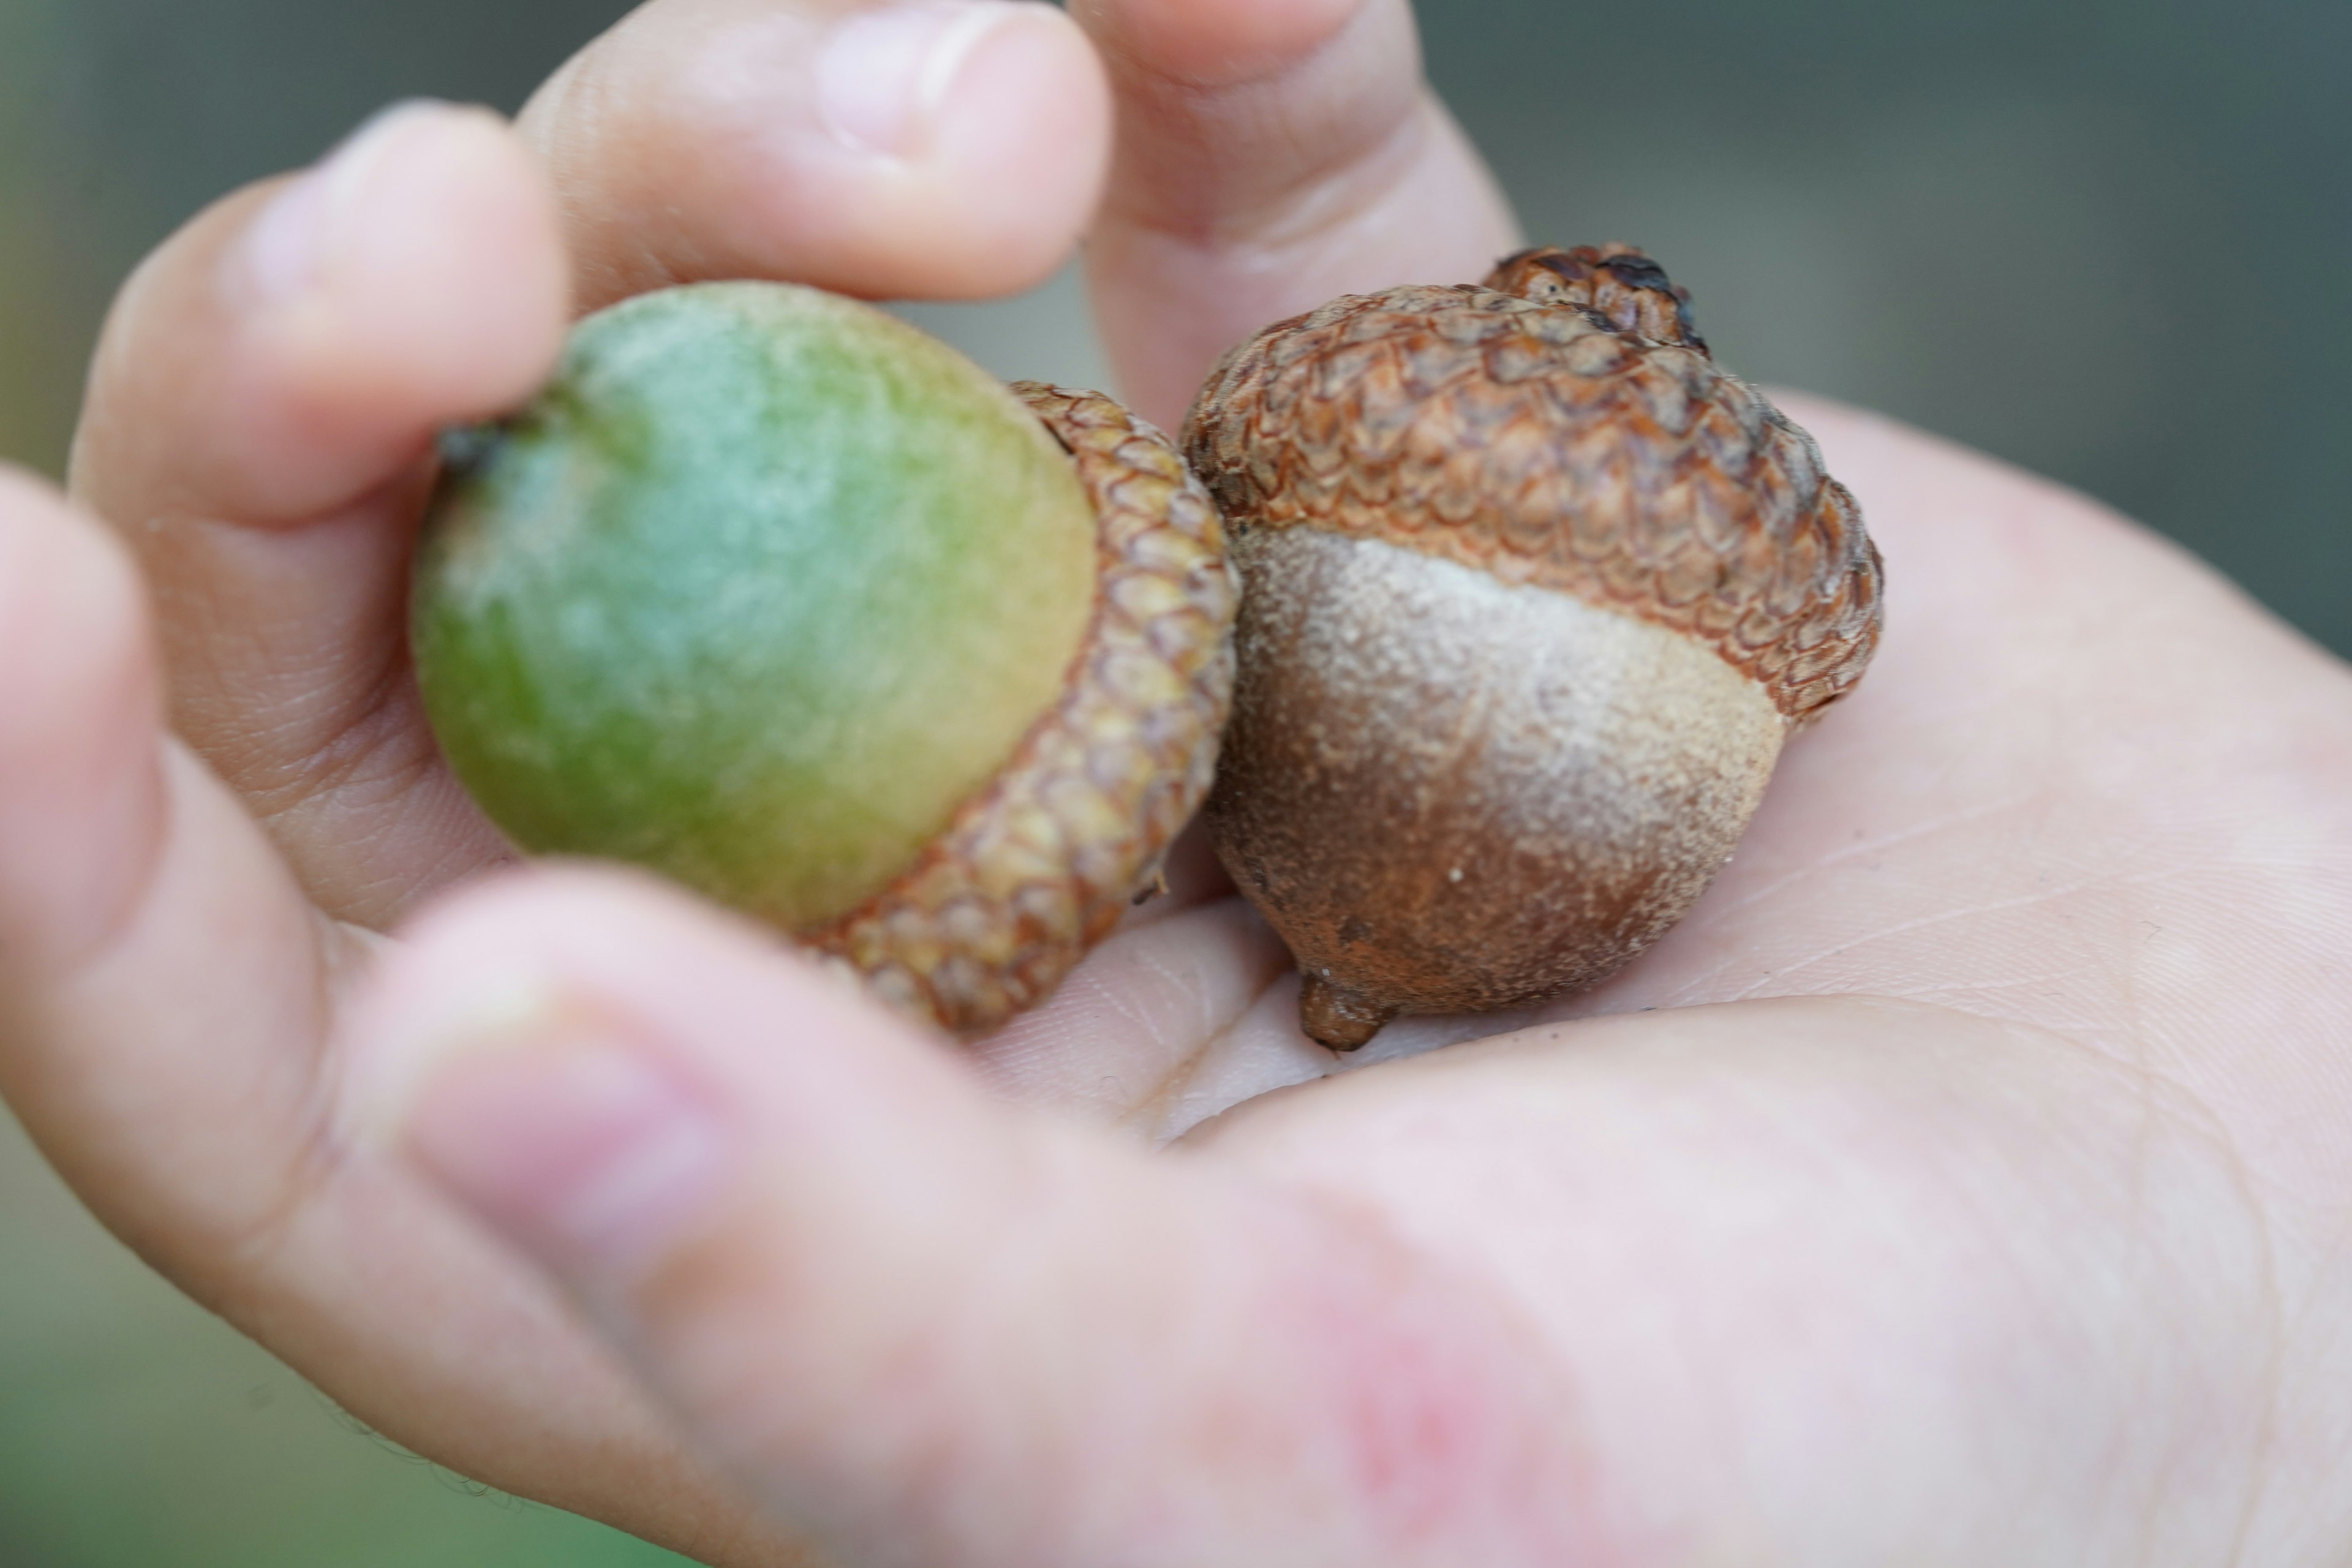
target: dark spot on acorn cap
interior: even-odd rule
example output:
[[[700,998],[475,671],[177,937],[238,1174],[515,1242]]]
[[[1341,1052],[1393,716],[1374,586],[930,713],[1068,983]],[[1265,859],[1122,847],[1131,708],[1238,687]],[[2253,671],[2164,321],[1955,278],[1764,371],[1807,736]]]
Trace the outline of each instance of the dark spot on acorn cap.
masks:
[[[1706,342],[1695,326],[1688,290],[1673,284],[1660,265],[1646,256],[1636,253],[1608,258],[1601,265],[1623,286],[1667,294],[1675,302],[1677,326],[1687,345],[1701,352],[1709,352]]]
[[[1673,292],[1673,287],[1661,267],[1646,256],[1630,255],[1611,258],[1602,264],[1626,287]]]

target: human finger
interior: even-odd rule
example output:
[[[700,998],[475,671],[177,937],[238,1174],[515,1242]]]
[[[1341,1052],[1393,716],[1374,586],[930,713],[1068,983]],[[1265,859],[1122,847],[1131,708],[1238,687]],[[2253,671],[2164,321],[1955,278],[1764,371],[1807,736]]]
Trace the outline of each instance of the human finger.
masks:
[[[1090,1131],[1003,1107],[953,1058],[812,969],[649,884],[564,871],[474,890],[424,921],[387,971],[352,1041],[347,1124],[403,1154],[587,1305],[712,1451],[848,1560],[1052,1568],[1117,1562],[1323,1564],[1583,1561],[1600,1533],[1581,1495],[1575,1432],[1541,1360],[1479,1286],[1398,1250],[1373,1221],[1278,1190],[1234,1187],[1202,1166],[1156,1163]]]
[[[531,100],[519,124],[556,173],[568,238],[580,266],[583,309],[669,283],[742,277],[782,278],[866,297],[975,298],[1013,291],[1042,279],[1064,260],[1093,209],[1108,149],[1108,92],[1091,49],[1059,10],[1030,0],[904,0],[898,4],[843,4],[836,0],[654,0],[579,54]]]
[[[488,1247],[424,1187],[341,1163],[320,1138],[322,1050],[337,1005],[374,941],[320,917],[234,796],[162,728],[161,669],[142,587],[127,554],[103,529],[28,479],[0,472],[0,1094],[78,1195],[106,1226],[177,1284],[256,1337],[373,1427],[466,1474],[598,1517],[731,1566],[782,1568],[806,1559],[680,1454],[674,1436],[551,1291]]]
[[[142,593],[131,563],[102,530],[27,479],[0,476],[0,1086],[35,1138],[100,1215],[153,1259],[193,1265],[209,1242],[242,1239],[280,1200],[301,1160],[305,1068],[315,1057],[334,942],[232,798],[162,731],[161,673]]]
[[[528,396],[554,365],[567,312],[567,270],[544,178],[522,145],[493,115],[415,103],[383,114],[310,173],[241,192],[198,218],[144,265],[118,302],[100,349],[73,466],[76,490],[131,543],[154,588],[174,728],[261,817],[309,889],[331,913],[377,923],[425,887],[499,856],[502,845],[448,776],[422,722],[405,658],[406,563],[436,430],[501,412]]]
[[[1517,223],[1482,160],[1425,80],[1410,0],[1075,0],[1073,10],[1101,47],[1117,93],[1118,145],[1101,217],[1088,242],[1087,264],[1104,338],[1126,395],[1144,415],[1174,428],[1217,356],[1267,323],[1344,294],[1412,282],[1473,282],[1517,244]]]

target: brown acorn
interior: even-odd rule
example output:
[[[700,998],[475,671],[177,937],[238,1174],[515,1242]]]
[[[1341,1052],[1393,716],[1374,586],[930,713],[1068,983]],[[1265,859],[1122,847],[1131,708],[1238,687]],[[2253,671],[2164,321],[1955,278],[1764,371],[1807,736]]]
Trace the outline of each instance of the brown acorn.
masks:
[[[1409,287],[1342,299],[1268,329],[1227,356],[1203,389],[1184,430],[1185,452],[1223,511],[1244,584],[1234,711],[1206,816],[1221,858],[1301,965],[1303,1026],[1328,1047],[1354,1049],[1398,1014],[1498,1010],[1599,984],[1679,920],[1727,858],[1759,801],[1784,738],[1857,683],[1880,636],[1881,565],[1851,494],[1824,472],[1816,444],[1754,389],[1720,370],[1692,325],[1687,296],[1640,251],[1614,246],[1521,252],[1478,286]]]

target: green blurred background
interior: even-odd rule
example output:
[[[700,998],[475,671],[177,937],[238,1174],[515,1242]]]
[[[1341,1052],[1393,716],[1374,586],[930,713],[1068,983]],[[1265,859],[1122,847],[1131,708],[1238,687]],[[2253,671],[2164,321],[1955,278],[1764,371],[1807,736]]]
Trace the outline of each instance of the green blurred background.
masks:
[[[1425,0],[1432,72],[1498,167],[1537,239],[1642,243],[1696,291],[1702,323],[1725,362],[1744,374],[1867,403],[2080,486],[2180,539],[2322,641],[2352,652],[2352,530],[2342,515],[2352,460],[2352,318],[2340,286],[2352,263],[2352,6],[2313,0],[1796,0],[1600,5],[1563,0]],[[641,1564],[677,1560],[554,1511],[484,1495],[360,1432],[288,1371],[166,1289],[90,1224],[7,1124],[0,1121],[0,1568]],[[204,203],[246,180],[307,162],[378,105],[417,93],[512,106],[569,51],[626,8],[611,0],[0,0],[0,456],[60,469],[89,347],[106,300],[138,258]],[[911,309],[1002,373],[1100,383],[1099,358],[1068,278],[1004,306]]]

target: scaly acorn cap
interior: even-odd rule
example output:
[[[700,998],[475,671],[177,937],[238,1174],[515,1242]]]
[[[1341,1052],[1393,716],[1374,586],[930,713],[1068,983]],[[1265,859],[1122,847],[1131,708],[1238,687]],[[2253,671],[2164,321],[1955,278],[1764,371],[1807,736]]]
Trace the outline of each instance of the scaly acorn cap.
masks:
[[[1088,949],[1106,936],[1156,873],[1169,843],[1197,811],[1211,784],[1234,676],[1231,636],[1238,590],[1216,510],[1166,435],[1102,395],[1026,382],[1012,387],[1069,453],[1098,518],[1100,568],[1094,615],[1059,705],[1039,721],[992,785],[967,804],[914,864],[856,910],[803,938],[861,972],[887,1002],[961,1033],[982,1032],[1044,998]]]
[[[1710,352],[1693,323],[1689,291],[1671,282],[1658,264],[1631,246],[1614,242],[1601,247],[1533,247],[1504,258],[1485,281],[1484,287],[1545,304],[1564,304],[1589,308],[1619,331],[1651,340]]]
[[[1782,736],[1853,688],[1879,639],[1882,567],[1851,495],[1824,472],[1816,445],[1751,387],[1718,369],[1691,323],[1687,297],[1638,250],[1613,247],[1519,253],[1480,286],[1409,287],[1342,299],[1264,331],[1222,362],[1188,418],[1183,447],[1225,515],[1245,584],[1235,710],[1207,817],[1228,870],[1290,944],[1307,979],[1301,1011],[1311,1036],[1341,1048],[1360,1044],[1396,1012],[1488,1011],[1597,984],[1672,926],[1727,858],[1760,795]]]

